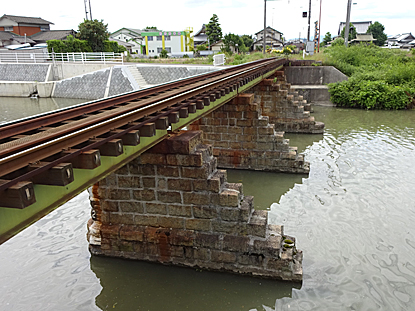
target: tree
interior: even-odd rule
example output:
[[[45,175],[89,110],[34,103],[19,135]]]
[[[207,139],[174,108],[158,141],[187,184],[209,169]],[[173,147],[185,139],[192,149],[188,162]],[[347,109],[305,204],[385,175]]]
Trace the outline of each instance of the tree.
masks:
[[[253,44],[254,40],[252,39],[252,35],[242,35],[241,38],[245,46],[248,50],[250,50]]]
[[[228,34],[226,34],[223,39],[223,42],[225,46],[224,51],[230,53],[232,52],[231,47],[230,49],[231,46],[235,48],[235,50],[238,50],[242,52],[246,52],[247,49],[246,48],[243,39],[237,35],[230,33]]]
[[[206,33],[208,37],[209,43],[212,44],[222,39],[222,31],[220,25],[218,21],[218,16],[215,14],[213,14],[213,15],[209,22],[206,26]]]
[[[348,41],[350,41],[356,38],[357,31],[356,30],[356,29],[352,23],[350,23],[349,32]],[[345,38],[345,26],[341,32],[341,37]]]
[[[380,23],[376,21],[376,22],[369,26],[367,33],[372,33],[374,39],[376,39],[376,41],[374,41],[374,44],[378,46],[383,46],[387,39],[387,35],[384,32],[385,27]]]
[[[109,37],[109,33],[107,29],[108,25],[103,23],[103,20],[99,21],[95,19],[96,20],[88,20],[84,19],[84,21],[79,24],[77,37],[81,40],[86,40],[90,46],[93,52],[103,52],[105,49],[105,42]]]
[[[328,31],[325,35],[324,39],[323,40],[323,45],[327,45],[330,41],[331,43],[332,37],[330,31],[329,33]]]

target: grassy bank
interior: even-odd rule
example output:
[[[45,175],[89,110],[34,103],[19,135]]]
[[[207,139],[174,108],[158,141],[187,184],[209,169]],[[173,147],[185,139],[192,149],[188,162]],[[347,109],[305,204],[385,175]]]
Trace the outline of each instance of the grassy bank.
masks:
[[[405,51],[385,49],[372,45],[368,46],[364,45],[356,45],[348,48],[341,46],[328,48],[324,50],[324,65],[333,65],[348,76],[350,80],[328,85],[332,102],[340,106],[361,108],[368,109],[401,109],[412,108],[414,104],[415,88],[415,58],[412,54]]]

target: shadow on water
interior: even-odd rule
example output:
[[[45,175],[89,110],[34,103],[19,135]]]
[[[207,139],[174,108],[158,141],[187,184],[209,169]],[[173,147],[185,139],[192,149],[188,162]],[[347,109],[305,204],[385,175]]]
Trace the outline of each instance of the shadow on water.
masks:
[[[224,273],[204,271],[195,269],[169,266],[152,263],[92,256],[90,260],[91,268],[99,279],[103,290],[96,298],[96,305],[103,310],[115,309],[122,310],[190,310],[194,311],[203,310],[227,311],[232,310],[255,310],[262,311],[264,306],[274,308],[277,299],[285,297],[291,298],[293,289],[300,289],[301,284],[260,279]]]

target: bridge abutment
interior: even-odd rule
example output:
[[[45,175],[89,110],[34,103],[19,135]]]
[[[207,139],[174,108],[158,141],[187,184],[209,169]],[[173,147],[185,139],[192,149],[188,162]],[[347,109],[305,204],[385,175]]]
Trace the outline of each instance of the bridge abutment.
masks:
[[[261,108],[259,104],[254,102],[254,94],[240,94],[239,96],[189,126],[191,130],[203,130],[204,143],[214,146],[213,153],[218,160],[218,166],[223,168],[247,169],[291,173],[309,173],[309,163],[304,161],[304,156],[297,153],[297,147],[289,147],[289,140],[284,138],[284,132],[276,132],[277,125],[271,124],[268,116],[261,115]]]
[[[226,177],[226,171],[217,169],[217,159],[214,157],[212,147],[203,143],[201,131],[190,131],[174,134],[103,180],[93,187],[91,200],[92,218],[88,223],[88,237],[92,254],[151,261],[212,270],[222,270],[235,273],[294,281],[302,281],[302,252],[295,248],[295,239],[284,235],[282,226],[268,224],[268,211],[256,211],[253,207],[253,198],[243,195],[242,184],[228,183]]]
[[[296,92],[291,90],[291,85],[287,82],[283,71],[277,71],[273,77],[264,80],[248,91],[255,95],[255,101],[258,102],[262,110],[262,114],[269,117],[269,122],[275,125],[275,130],[293,133],[300,133],[319,134],[324,133],[324,123],[315,121],[314,117],[310,116],[311,107],[303,97]]]

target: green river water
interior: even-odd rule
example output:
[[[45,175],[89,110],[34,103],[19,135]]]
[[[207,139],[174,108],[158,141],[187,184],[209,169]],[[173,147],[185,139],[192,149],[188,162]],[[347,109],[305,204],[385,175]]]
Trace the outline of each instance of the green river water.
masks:
[[[304,252],[304,280],[301,285],[289,283],[140,262],[90,256],[86,239],[86,223],[90,216],[88,193],[84,192],[0,246],[0,310],[143,310],[158,311],[187,310],[202,311],[241,310],[260,311],[283,310],[414,310],[415,304],[415,111],[370,111],[341,109],[332,107],[314,107],[316,120],[324,122],[326,126],[325,135],[286,135],[311,164],[310,176],[240,171],[228,171],[228,181],[243,182],[245,195],[253,195],[256,208],[269,209],[270,223],[284,224],[286,233],[297,238],[297,247]]]

